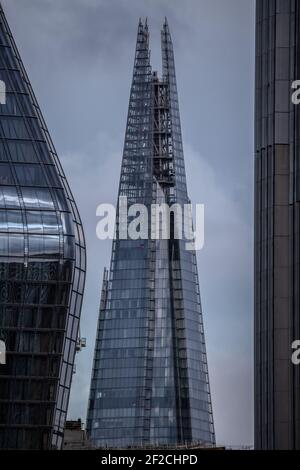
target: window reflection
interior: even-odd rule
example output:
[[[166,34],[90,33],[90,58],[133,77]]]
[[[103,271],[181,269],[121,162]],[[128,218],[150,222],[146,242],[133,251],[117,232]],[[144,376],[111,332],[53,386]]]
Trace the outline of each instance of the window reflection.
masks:
[[[81,228],[79,217],[66,180],[62,181],[62,169],[31,88],[20,69],[21,61],[0,5],[0,77],[7,85],[7,105],[0,110],[0,330],[5,336],[11,355],[8,364],[0,368],[0,449],[5,448],[43,449],[61,446],[63,428],[65,421],[73,367],[85,273],[84,238],[81,230],[81,246],[75,260],[74,221]],[[77,291],[72,290],[73,272],[81,272],[76,286]],[[59,378],[59,370],[65,363],[65,375]],[[66,329],[71,337],[66,337]]]

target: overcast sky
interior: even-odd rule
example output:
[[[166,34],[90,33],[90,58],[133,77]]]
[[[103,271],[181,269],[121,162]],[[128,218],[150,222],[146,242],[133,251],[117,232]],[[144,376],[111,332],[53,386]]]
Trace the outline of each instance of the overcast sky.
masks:
[[[198,254],[198,263],[217,443],[231,445],[247,445],[253,443],[253,361],[252,357],[253,319],[253,134],[254,42],[254,0],[119,0],[2,0],[7,17],[83,219],[87,241],[88,257],[87,283],[82,314],[81,333],[87,340],[87,347],[77,358],[77,369],[72,388],[69,417],[76,420],[79,416],[85,421],[103,268],[110,262],[111,242],[97,240],[95,231],[97,220],[95,212],[99,203],[116,201],[135,45],[138,18],[148,16],[153,66],[160,71],[160,31],[165,14],[168,19],[174,45],[188,187],[192,203],[205,203],[205,246]]]

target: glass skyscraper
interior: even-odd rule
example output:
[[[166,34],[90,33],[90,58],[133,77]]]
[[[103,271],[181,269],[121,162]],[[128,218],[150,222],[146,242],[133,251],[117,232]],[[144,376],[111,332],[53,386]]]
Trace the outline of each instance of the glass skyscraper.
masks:
[[[300,149],[299,144],[300,132],[299,105],[293,104],[292,95],[295,91],[292,87],[293,81],[300,80],[300,2],[296,0],[256,0],[256,88],[255,133],[255,447],[259,449],[300,449],[300,366],[292,363],[292,343],[300,338],[300,173]]]
[[[5,84],[6,94],[0,105],[0,340],[6,344],[6,364],[0,364],[0,449],[45,449],[61,447],[73,370],[85,276],[85,248],[84,235],[78,211],[17,49],[0,4],[0,80]]]
[[[195,441],[210,445],[215,443],[213,420],[195,251],[187,251],[184,239],[179,240],[174,237],[174,219],[171,215],[171,238],[155,240],[148,236],[135,240],[124,240],[120,235],[121,214],[117,208],[117,235],[113,243],[110,269],[105,271],[104,276],[94,358],[87,421],[87,431],[94,446],[116,446],[188,443]],[[166,20],[161,33],[162,59],[162,78],[152,71],[150,61],[148,25],[139,22],[119,190],[119,196],[127,196],[128,208],[137,203],[145,205],[150,215],[152,204],[164,203],[170,206],[175,203],[181,205],[190,203],[187,193],[172,42]]]

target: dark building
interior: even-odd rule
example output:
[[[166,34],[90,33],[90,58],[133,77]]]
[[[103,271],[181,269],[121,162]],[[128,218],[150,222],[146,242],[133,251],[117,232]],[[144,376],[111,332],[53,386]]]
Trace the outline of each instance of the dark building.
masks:
[[[6,364],[0,364],[0,449],[44,449],[61,448],[73,370],[85,276],[85,247],[83,230],[75,203],[58,158],[1,6],[0,7],[0,80],[5,84],[6,96],[5,104],[0,104],[0,340],[6,344]]]
[[[185,240],[176,238],[153,240],[149,235],[137,240],[124,240],[120,238],[119,214],[117,210],[117,236],[113,243],[110,271],[105,271],[99,316],[87,420],[87,432],[94,446],[108,446],[112,447],[187,443],[198,442],[213,445],[215,440],[198,278],[195,252],[186,250]],[[128,208],[136,203],[145,204],[150,215],[151,203],[180,204],[188,204],[175,71],[172,42],[168,26],[165,21],[161,34],[162,58],[162,78],[152,71],[150,61],[148,26],[140,21],[138,31],[119,189],[119,196],[127,196]],[[175,226],[171,216],[171,234]]]
[[[80,418],[76,421],[66,421],[64,433],[63,450],[91,450],[92,448],[87,438],[85,428]]]
[[[299,267],[300,263],[300,184],[299,107],[292,103],[293,81],[300,79],[300,2],[293,0],[256,0],[256,89],[255,122],[255,447],[259,449],[300,449],[300,369],[291,362],[292,342],[300,338]]]

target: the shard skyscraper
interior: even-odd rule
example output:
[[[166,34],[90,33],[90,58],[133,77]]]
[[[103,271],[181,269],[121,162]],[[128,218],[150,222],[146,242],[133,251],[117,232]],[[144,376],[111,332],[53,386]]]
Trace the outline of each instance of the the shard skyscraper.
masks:
[[[110,270],[105,271],[98,325],[87,420],[87,430],[92,443],[97,446],[118,446],[179,443],[196,441],[213,445],[215,440],[199,288],[195,252],[186,250],[185,241],[174,238],[155,240],[149,239],[123,240],[118,237],[121,220],[117,216],[117,236],[113,243]],[[160,203],[175,204],[188,204],[175,72],[173,49],[169,28],[165,20],[161,35],[163,72],[161,80],[151,68],[150,61],[148,25],[139,21],[137,40],[119,190],[119,196],[126,196],[129,208],[134,203],[144,204],[150,212],[151,204]]]
[[[6,362],[0,364],[0,449],[45,449],[61,447],[68,405],[78,334],[85,275],[85,247],[83,231],[78,211],[13,38],[0,3],[0,77],[2,88],[0,111],[0,339],[6,350]]]

